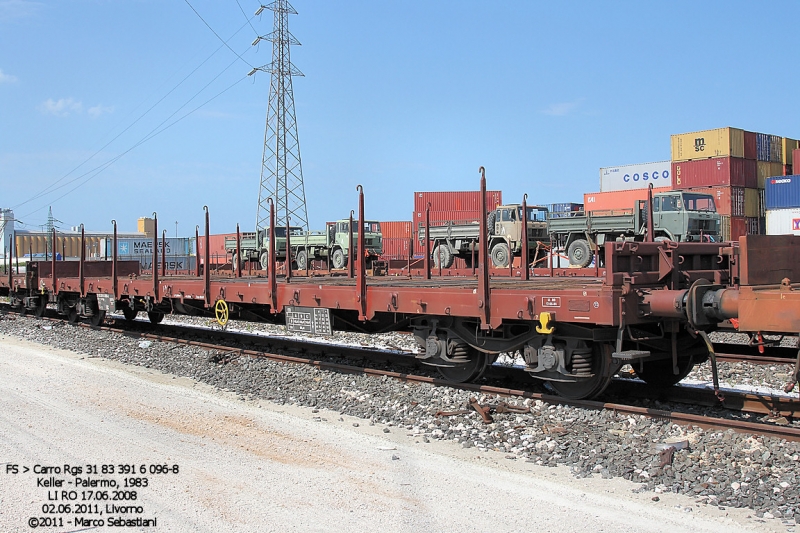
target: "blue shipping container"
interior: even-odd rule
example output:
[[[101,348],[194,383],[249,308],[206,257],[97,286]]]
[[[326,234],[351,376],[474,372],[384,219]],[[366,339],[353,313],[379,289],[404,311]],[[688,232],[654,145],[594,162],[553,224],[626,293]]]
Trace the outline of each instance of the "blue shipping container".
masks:
[[[782,138],[778,136],[760,133],[756,133],[757,149],[757,161],[774,162],[782,162]]]
[[[579,211],[583,210],[584,205],[579,203],[554,203],[549,206],[550,211],[554,213],[565,213]]]
[[[770,177],[765,180],[765,206],[767,210],[796,208],[800,207],[800,175],[791,175],[789,176],[782,176]]]

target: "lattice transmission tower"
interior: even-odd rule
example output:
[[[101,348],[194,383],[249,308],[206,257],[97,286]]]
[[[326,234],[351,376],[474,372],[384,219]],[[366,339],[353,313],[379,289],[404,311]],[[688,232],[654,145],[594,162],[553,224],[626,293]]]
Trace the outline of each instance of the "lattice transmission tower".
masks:
[[[273,42],[271,63],[252,70],[251,75],[257,71],[269,72],[271,76],[260,184],[256,226],[257,230],[269,227],[269,197],[276,203],[276,227],[286,226],[288,216],[291,225],[309,229],[293,93],[292,77],[304,75],[290,63],[290,46],[300,44],[290,33],[288,27],[288,15],[297,13],[287,0],[276,0],[260,7],[256,15],[266,9],[274,12],[274,30],[266,36],[260,36],[254,41],[253,46],[264,40]]]

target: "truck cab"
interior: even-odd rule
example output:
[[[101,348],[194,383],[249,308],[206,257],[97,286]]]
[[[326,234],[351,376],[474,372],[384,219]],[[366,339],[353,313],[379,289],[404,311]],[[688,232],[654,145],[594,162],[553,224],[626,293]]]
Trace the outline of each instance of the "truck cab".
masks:
[[[349,238],[350,232],[349,227],[350,219],[342,219],[335,222],[326,223],[326,233],[333,267],[338,269],[345,267],[350,256],[349,245]],[[353,235],[353,245],[357,252],[359,227],[364,230],[364,244],[369,265],[377,257],[383,253],[382,244],[382,236],[380,222],[367,220],[360,224],[358,220],[354,220]]]
[[[688,192],[674,191],[674,192],[656,194],[653,199],[653,221],[659,235],[677,241],[699,242],[717,240],[720,234],[720,218],[716,211],[714,200],[711,195]]]

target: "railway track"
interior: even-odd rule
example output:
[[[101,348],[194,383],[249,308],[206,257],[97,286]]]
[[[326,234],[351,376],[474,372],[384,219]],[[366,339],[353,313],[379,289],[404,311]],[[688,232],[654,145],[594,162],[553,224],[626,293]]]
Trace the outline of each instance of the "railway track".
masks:
[[[675,410],[633,405],[628,400],[638,398],[653,401],[719,408],[721,412],[750,413],[788,421],[800,414],[800,400],[785,397],[726,391],[721,401],[710,390],[679,386],[657,391],[639,382],[623,379],[615,381],[605,395],[626,399],[626,403],[589,400],[574,400],[531,390],[532,383],[519,382],[519,370],[493,365],[486,377],[491,384],[474,384],[454,383],[430,375],[419,362],[407,354],[377,349],[317,343],[287,338],[271,337],[194,327],[163,324],[154,333],[148,323],[114,318],[110,324],[97,327],[83,323],[78,326],[98,329],[143,339],[188,345],[216,351],[218,362],[225,363],[239,356],[263,358],[282,363],[309,365],[323,370],[388,378],[413,383],[424,383],[508,398],[539,400],[552,405],[564,405],[596,410],[604,409],[631,415],[640,415],[659,420],[669,420],[678,424],[772,436],[800,442],[800,427],[747,421],[737,417],[709,416]],[[509,404],[481,405],[476,403],[470,406],[489,422],[492,411],[514,410]],[[370,361],[371,366],[339,362],[342,359]],[[498,385],[508,381],[512,375],[520,389]],[[393,369],[377,368],[375,363],[384,363]],[[45,316],[44,320],[59,322],[63,319]],[[274,351],[287,351],[294,355],[279,354]],[[398,366],[410,371],[397,371]]]

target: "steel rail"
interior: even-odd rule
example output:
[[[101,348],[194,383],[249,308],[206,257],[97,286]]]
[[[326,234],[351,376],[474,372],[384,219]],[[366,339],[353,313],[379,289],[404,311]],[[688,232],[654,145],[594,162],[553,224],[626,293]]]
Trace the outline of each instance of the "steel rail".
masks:
[[[595,410],[610,410],[621,413],[671,421],[681,424],[721,430],[731,429],[738,432],[766,435],[793,441],[800,441],[800,428],[743,421],[594,400],[572,400],[557,396],[518,389],[488,385],[456,383],[438,378],[331,362],[313,358],[284,355],[250,349],[227,346],[155,333],[136,331],[110,326],[93,326],[81,322],[80,326],[139,338],[192,346],[224,352],[234,355],[268,359],[277,362],[309,365],[323,370],[380,377],[386,377],[412,383],[423,383],[500,396],[532,399],[555,405],[565,405]],[[777,397],[727,393],[727,397],[721,406],[729,409],[750,410],[775,415],[791,416],[798,411],[798,402]],[[656,394],[650,386],[645,397],[650,400],[659,399],[696,405],[702,403],[714,405],[708,397],[709,391],[699,391],[695,388],[692,396],[681,396],[686,387],[667,389]],[[408,364],[409,356],[391,352],[344,346],[334,346],[341,356],[345,352],[351,355],[368,357],[374,361],[376,355],[385,361],[400,362],[403,357]],[[310,345],[321,351],[333,345],[303,342],[292,339],[261,338],[257,336],[227,332],[225,336],[234,335],[246,337],[249,342],[257,340],[275,344],[294,345],[294,349],[308,353]],[[197,333],[221,332],[199,328],[176,326]],[[61,318],[42,317],[51,322],[63,322]]]

